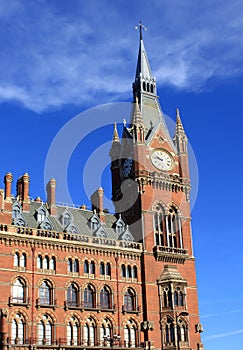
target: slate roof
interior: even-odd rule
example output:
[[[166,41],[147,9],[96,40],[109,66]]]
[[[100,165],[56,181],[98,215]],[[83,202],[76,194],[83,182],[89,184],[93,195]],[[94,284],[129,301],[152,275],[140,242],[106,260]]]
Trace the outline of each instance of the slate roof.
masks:
[[[48,205],[45,203],[30,201],[30,208],[29,212],[20,210],[19,214],[17,214],[17,218],[13,218],[13,224],[18,225],[18,218],[23,219],[23,217],[27,227],[36,229],[41,227],[41,228],[45,229],[45,222],[51,225],[51,230],[59,232],[69,232],[69,228],[77,228],[77,234],[96,237],[105,237],[110,239],[130,241],[134,241],[134,238],[129,230],[129,228],[121,218],[120,216],[109,213],[104,213],[105,217],[105,223],[101,221],[97,214],[93,211],[81,208],[77,208],[64,206],[57,206],[57,215],[55,216],[49,214]],[[38,221],[38,212],[46,212],[46,218],[41,221]],[[64,226],[63,216],[65,215],[70,218],[70,222]],[[17,200],[12,201],[16,206],[16,208],[21,208]],[[95,229],[92,228],[92,221],[96,221],[96,225]],[[20,221],[19,227],[23,225],[23,220]],[[115,226],[118,222],[119,229]]]

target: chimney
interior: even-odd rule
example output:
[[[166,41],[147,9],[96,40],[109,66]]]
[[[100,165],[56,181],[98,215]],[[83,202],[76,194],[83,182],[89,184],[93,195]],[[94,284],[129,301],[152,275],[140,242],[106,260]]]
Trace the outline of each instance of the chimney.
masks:
[[[21,178],[22,184],[22,197],[23,211],[28,211],[30,210],[30,206],[29,191],[30,178],[28,174],[29,173],[25,173]]]
[[[96,210],[102,222],[105,222],[105,216],[103,210],[103,203],[104,191],[102,187],[99,188],[99,189],[95,191],[91,197],[92,206],[92,210]]]
[[[47,202],[49,206],[49,210],[51,215],[56,216],[57,214],[57,210],[55,198],[56,192],[56,181],[53,177],[48,183],[46,187],[47,197]]]
[[[5,199],[8,201],[12,200],[11,199],[11,187],[13,178],[11,173],[9,172],[5,175],[4,179],[5,187]]]
[[[17,191],[17,197],[20,202],[22,202],[23,198],[23,184],[22,177],[20,177],[17,181],[16,189]]]
[[[4,190],[2,189],[0,189],[0,210],[3,210],[4,208]]]

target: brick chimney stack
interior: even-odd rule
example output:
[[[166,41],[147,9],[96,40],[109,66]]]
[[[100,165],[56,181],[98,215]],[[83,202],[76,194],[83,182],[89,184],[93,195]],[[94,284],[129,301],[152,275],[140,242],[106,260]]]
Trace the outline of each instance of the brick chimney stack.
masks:
[[[23,211],[28,211],[30,210],[30,206],[29,191],[30,178],[28,173],[25,173],[22,177],[22,197]]]
[[[5,187],[5,198],[7,201],[11,200],[11,190],[12,182],[13,178],[11,173],[9,172],[5,175],[4,179]]]
[[[56,181],[53,177],[48,183],[46,187],[47,197],[47,202],[49,206],[49,210],[51,215],[55,216],[57,215],[56,198],[55,200],[56,194]]]
[[[17,184],[17,196],[23,207],[23,211],[28,211],[30,210],[30,206],[29,191],[30,178],[28,173],[26,173],[18,179]]]
[[[103,210],[103,203],[104,191],[102,187],[99,188],[99,189],[95,191],[91,197],[92,206],[92,210],[96,210],[101,220],[101,221],[105,222],[105,216]]]

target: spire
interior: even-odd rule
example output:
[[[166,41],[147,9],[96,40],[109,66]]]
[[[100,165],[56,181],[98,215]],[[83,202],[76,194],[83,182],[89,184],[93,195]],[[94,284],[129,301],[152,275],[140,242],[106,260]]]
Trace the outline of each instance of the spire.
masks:
[[[140,81],[141,77],[143,80],[147,80],[147,82],[151,80],[153,80],[151,70],[149,63],[143,40],[142,31],[147,29],[140,21],[139,26],[138,26],[134,28],[139,29],[140,40],[140,44],[139,49],[137,63],[135,78],[135,83],[139,81]]]
[[[175,134],[184,134],[185,136],[185,133],[182,122],[180,117],[180,113],[178,107],[176,110],[176,129]]]
[[[121,143],[120,142],[118,134],[117,127],[116,123],[115,122],[114,124],[114,128],[113,137],[112,141],[115,142]]]
[[[133,102],[139,106],[140,113],[138,118],[142,119],[144,131],[144,139],[149,143],[157,129],[160,124],[166,137],[166,138],[172,147],[174,147],[173,141],[172,141],[167,127],[165,121],[163,113],[161,109],[157,94],[156,79],[152,75],[152,74],[147,54],[144,44],[143,35],[143,30],[146,30],[145,26],[140,22],[136,29],[139,29],[139,37],[140,41],[135,76],[135,80],[133,84]],[[133,111],[131,120],[131,124],[135,124],[134,123],[135,112]],[[135,116],[138,117],[137,111]],[[136,98],[139,100],[136,103]]]

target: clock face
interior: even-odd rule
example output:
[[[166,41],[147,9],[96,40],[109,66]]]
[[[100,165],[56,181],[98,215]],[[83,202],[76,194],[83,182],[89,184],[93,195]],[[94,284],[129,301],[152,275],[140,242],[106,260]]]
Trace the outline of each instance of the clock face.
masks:
[[[132,162],[133,162],[131,158],[127,158],[127,160],[126,158],[123,164],[122,171],[123,175],[127,177],[130,173],[132,168]]]
[[[174,164],[173,159],[170,154],[166,151],[161,149],[155,149],[151,155],[151,160],[153,165],[160,170],[167,171],[171,170],[173,168]]]

